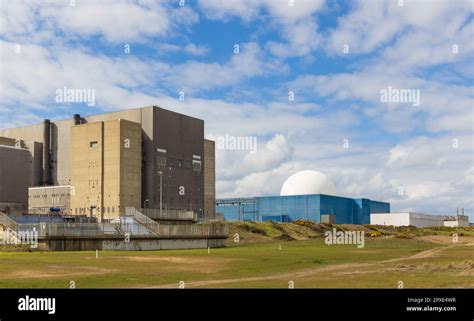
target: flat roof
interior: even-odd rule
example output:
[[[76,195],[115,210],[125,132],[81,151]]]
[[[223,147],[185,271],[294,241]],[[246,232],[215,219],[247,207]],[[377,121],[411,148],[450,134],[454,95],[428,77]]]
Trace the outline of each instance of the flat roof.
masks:
[[[98,116],[111,114],[129,111],[140,109],[149,108],[159,108],[166,111],[180,115],[181,115],[203,121],[203,120],[195,117],[183,114],[167,109],[164,108],[158,105],[152,105],[148,106],[139,107],[124,109],[113,111],[103,113],[88,115],[81,115],[81,118],[85,118]],[[21,126],[6,128],[0,128],[0,131],[5,130],[17,129],[26,127],[42,125],[42,123],[35,123],[37,124],[33,124]],[[71,118],[63,119],[51,120],[52,123],[72,120],[72,116]]]
[[[39,189],[56,188],[67,188],[65,187],[69,188],[72,186],[70,185],[58,185],[56,186],[44,186],[30,187],[27,189]]]
[[[27,148],[12,146],[4,145],[0,145],[0,148],[7,148],[12,149],[25,151],[29,151],[29,149]]]

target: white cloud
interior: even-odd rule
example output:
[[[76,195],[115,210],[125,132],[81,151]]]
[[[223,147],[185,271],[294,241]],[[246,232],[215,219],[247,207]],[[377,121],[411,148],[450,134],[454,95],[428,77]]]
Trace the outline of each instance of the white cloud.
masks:
[[[197,56],[202,56],[206,54],[209,50],[208,48],[204,46],[199,46],[191,43],[189,44],[188,44],[184,47],[184,51],[190,54]]]
[[[27,40],[41,42],[47,40],[54,41],[56,36],[54,30],[58,30],[66,34],[67,38],[99,36],[110,42],[118,43],[135,42],[144,42],[148,37],[159,36],[165,36],[172,32],[175,25],[186,26],[198,22],[198,15],[188,6],[183,7],[167,5],[163,2],[142,0],[137,1],[127,0],[103,0],[99,1],[87,0],[71,2],[66,0],[59,2],[51,2],[35,1],[29,2],[23,1],[3,3],[0,9],[2,20],[0,24],[0,30],[3,36],[10,40]],[[47,34],[50,38],[43,36]]]
[[[286,0],[270,0],[260,1],[252,0],[246,1],[236,0],[224,1],[203,0],[199,2],[201,8],[208,18],[214,19],[225,20],[235,17],[239,18],[246,22],[263,17],[269,20],[273,27],[282,37],[286,41],[269,41],[266,46],[272,54],[280,58],[297,57],[309,55],[313,51],[317,49],[322,39],[318,32],[318,27],[314,15],[324,9],[325,0],[294,0],[292,6],[290,1]]]
[[[398,50],[395,46],[393,56],[398,60],[410,59],[411,55],[421,54],[431,59],[432,52],[418,52],[419,43],[416,41],[435,43],[445,39],[455,40],[452,37],[473,9],[469,0],[451,1],[424,1],[420,0],[406,1],[400,7],[398,1],[365,1],[359,0],[352,3],[353,9],[346,15],[338,19],[338,25],[331,33],[328,39],[328,51],[336,54],[343,55],[342,49],[344,44],[349,44],[350,54],[368,53],[385,45],[398,38],[405,38],[411,39],[414,34],[414,39],[409,41],[409,45],[403,50]],[[419,33],[425,36],[418,37]]]
[[[166,82],[173,88],[178,91],[182,90],[188,94],[196,91],[205,90],[234,85],[246,79],[253,77],[263,76],[276,71],[279,64],[264,59],[263,54],[258,44],[254,42],[240,44],[240,53],[232,55],[230,59],[225,63],[210,63],[195,61],[188,61],[183,64],[174,66],[163,77]],[[229,48],[231,53],[234,48]]]
[[[70,8],[67,3],[11,2],[0,7],[1,56],[0,123],[15,125],[40,122],[37,111],[70,117],[74,106],[51,104],[55,88],[95,88],[99,110],[110,110],[154,104],[206,120],[206,135],[246,135],[258,138],[259,146],[256,154],[226,150],[217,152],[218,196],[277,195],[285,179],[293,172],[305,169],[316,169],[328,174],[343,196],[358,196],[391,201],[393,210],[444,211],[460,206],[474,210],[473,195],[472,88],[464,82],[443,82],[448,78],[423,75],[420,70],[442,64],[450,64],[466,77],[472,73],[472,43],[472,23],[465,20],[472,9],[466,8],[466,2],[432,2],[428,11],[424,3],[405,1],[405,8],[397,8],[397,2],[364,1],[356,5],[339,23],[326,40],[320,33],[317,15],[325,10],[323,1],[295,1],[295,7],[288,7],[288,1],[210,1],[198,3],[205,15],[214,19],[241,18],[245,23],[256,19],[278,32],[281,38],[259,45],[256,40],[241,44],[241,54],[234,55],[229,47],[229,58],[218,61],[194,59],[172,64],[160,60],[129,55],[106,55],[81,46],[71,46],[70,41],[99,38],[115,44],[127,41],[147,41],[155,37],[164,38],[157,48],[169,53],[181,51],[201,58],[213,49],[180,38],[177,45],[167,39],[176,32],[177,23],[185,29],[200,19],[190,7],[166,6],[160,2],[138,1],[89,2],[77,1],[76,7]],[[254,78],[285,74],[289,68],[279,58],[296,57],[310,58],[326,45],[329,52],[338,53],[342,41],[350,42],[350,53],[373,53],[377,54],[351,67],[356,71],[338,74],[302,75],[289,84],[275,83],[273,91],[258,92],[248,88],[246,81]],[[412,106],[380,103],[380,89],[389,87],[421,89],[421,105],[417,110]],[[198,98],[197,94],[210,90],[228,88],[237,92],[235,102]],[[296,94],[296,102],[286,102],[286,94],[291,88]],[[176,100],[179,89],[187,93],[185,102]],[[459,54],[452,54],[452,42],[459,44]],[[13,47],[18,43],[22,44],[22,54],[16,54]],[[342,148],[343,138],[350,138],[350,148]],[[455,137],[460,144],[456,150],[451,146]],[[279,59],[272,61],[266,49]],[[163,93],[175,91],[176,98]],[[406,193],[398,195],[400,185]]]

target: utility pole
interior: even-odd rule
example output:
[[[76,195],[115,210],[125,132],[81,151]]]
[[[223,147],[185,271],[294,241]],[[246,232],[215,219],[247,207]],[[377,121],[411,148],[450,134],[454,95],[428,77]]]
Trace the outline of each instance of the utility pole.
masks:
[[[144,202],[145,212],[145,216],[147,216],[148,218],[147,211],[147,202],[149,202],[149,199],[146,199]]]
[[[163,172],[162,171],[158,171],[158,173],[160,176],[160,218],[162,218],[162,176]]]

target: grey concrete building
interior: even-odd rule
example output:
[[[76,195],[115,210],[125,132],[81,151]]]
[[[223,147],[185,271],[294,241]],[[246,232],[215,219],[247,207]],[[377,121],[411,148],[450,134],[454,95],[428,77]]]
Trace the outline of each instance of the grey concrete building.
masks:
[[[214,162],[214,148],[207,148],[205,153],[204,126],[204,121],[160,108],[156,106],[144,107],[85,117],[75,115],[71,119],[55,121],[46,120],[41,124],[16,128],[0,130],[0,136],[34,143],[30,152],[33,169],[30,186],[71,185],[71,154],[82,152],[72,150],[71,139],[72,126],[81,124],[120,119],[126,120],[140,124],[142,137],[141,196],[141,206],[158,209],[161,205],[165,209],[179,209],[195,211],[200,219],[204,219],[204,213],[211,215],[214,211],[214,203],[211,198],[215,195],[215,181],[205,183],[205,177],[210,180],[215,180],[215,174],[205,175],[205,170],[213,170],[214,165],[206,167],[206,161],[210,164]],[[27,196],[27,188],[22,195]],[[205,203],[205,188],[207,197]]]
[[[7,214],[19,214],[26,210],[28,197],[28,187],[30,183],[30,177],[32,162],[31,156],[28,149],[19,147],[12,146],[0,145],[0,212],[3,212]]]

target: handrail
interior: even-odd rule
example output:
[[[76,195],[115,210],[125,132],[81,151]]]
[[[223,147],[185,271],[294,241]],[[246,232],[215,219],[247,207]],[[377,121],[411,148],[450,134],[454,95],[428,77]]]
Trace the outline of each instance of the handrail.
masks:
[[[2,225],[5,227],[15,231],[18,231],[18,223],[9,217],[5,214],[1,214],[0,212],[0,225]]]
[[[138,208],[140,209],[135,209],[146,216],[155,220],[165,220],[188,221],[197,221],[197,215],[194,211],[186,210],[179,210],[163,209],[161,212],[160,209],[152,208]]]

